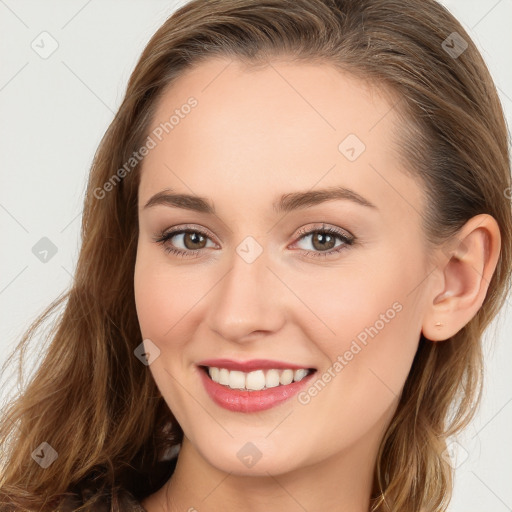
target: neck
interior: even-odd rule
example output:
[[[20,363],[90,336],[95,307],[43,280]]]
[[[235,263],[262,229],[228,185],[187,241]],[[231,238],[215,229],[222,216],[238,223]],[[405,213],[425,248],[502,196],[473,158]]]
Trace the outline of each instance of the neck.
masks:
[[[311,512],[327,510],[335,510],[341,512],[369,512],[370,502],[376,456],[381,436],[374,434],[371,440],[367,437],[358,444],[319,462],[277,475],[255,476],[236,475],[222,471],[213,466],[198,453],[188,438],[184,437],[175,471],[169,481],[158,493],[159,511],[174,512],[212,512],[220,510],[231,512],[242,510],[249,512],[293,512],[304,510]]]

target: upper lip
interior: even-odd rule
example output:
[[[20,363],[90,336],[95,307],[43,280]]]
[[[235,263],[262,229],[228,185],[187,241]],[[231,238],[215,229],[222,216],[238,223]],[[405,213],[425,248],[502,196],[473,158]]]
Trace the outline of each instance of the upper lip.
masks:
[[[315,369],[307,365],[299,365],[287,362],[264,359],[256,359],[244,361],[237,361],[229,359],[207,359],[197,363],[198,366],[204,366],[222,368],[230,370],[246,372],[262,369]]]

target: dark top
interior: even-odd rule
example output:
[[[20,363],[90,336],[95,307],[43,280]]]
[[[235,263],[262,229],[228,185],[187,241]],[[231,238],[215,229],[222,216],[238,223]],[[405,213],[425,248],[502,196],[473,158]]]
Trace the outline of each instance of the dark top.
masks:
[[[125,490],[119,498],[118,503],[118,510],[125,512],[148,512],[135,497],[129,491]],[[66,498],[60,505],[58,509],[59,512],[73,512],[86,502],[87,498],[85,494],[80,495],[82,496],[75,496]],[[111,498],[104,496],[94,504],[94,512],[110,512],[111,508]]]
[[[94,504],[94,512],[110,512],[113,505],[117,505],[113,509],[122,512],[147,512],[140,502],[147,496],[142,496],[134,490],[137,486],[135,481],[132,489],[122,489],[117,495],[116,504],[112,503],[113,499],[111,494],[102,494]],[[89,499],[97,494],[92,485],[88,485],[87,479],[79,485],[74,487],[72,494],[59,503],[58,512],[73,512],[86,502]],[[155,492],[169,479],[174,471],[177,461],[177,457],[170,460],[164,460],[158,463],[158,467],[154,469],[159,483]]]

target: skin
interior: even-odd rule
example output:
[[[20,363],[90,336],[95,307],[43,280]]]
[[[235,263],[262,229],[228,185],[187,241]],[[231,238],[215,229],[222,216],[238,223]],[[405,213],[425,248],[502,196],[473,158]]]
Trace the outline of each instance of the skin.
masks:
[[[161,352],[148,369],[185,434],[175,473],[163,488],[142,502],[147,511],[311,511],[330,510],[367,512],[377,451],[383,435],[392,418],[422,333],[433,342],[449,338],[470,321],[482,304],[499,255],[500,237],[496,221],[487,214],[472,218],[459,232],[451,259],[442,248],[428,255],[420,218],[425,206],[421,185],[403,171],[393,146],[397,121],[389,99],[374,88],[327,65],[273,60],[269,66],[251,69],[233,60],[211,59],[188,71],[167,90],[158,106],[153,129],[194,95],[199,104],[144,158],[139,191],[139,239],[134,279],[137,311],[143,337],[152,341]],[[364,329],[374,324],[396,302],[403,307],[307,405],[295,399],[260,413],[229,412],[212,402],[200,381],[196,364],[201,359],[221,357],[243,360],[256,358],[275,359],[316,368],[320,377]],[[285,214],[275,214],[271,203],[283,194],[341,185],[355,191],[378,207],[374,210],[347,200],[334,200]],[[297,235],[299,228],[320,229],[323,223],[356,236],[356,242],[328,258],[315,257],[323,248],[313,244],[313,235]],[[216,208],[216,215],[163,205],[143,208],[153,195],[170,188],[177,192],[205,196]],[[166,244],[184,250],[203,247],[197,257],[177,257],[153,240],[163,231],[187,224],[207,233],[202,244],[178,234]],[[349,161],[337,147],[348,134],[356,134],[367,148],[355,161]],[[249,264],[235,250],[248,235],[262,247],[262,254]],[[255,465],[247,468],[236,455],[247,442],[253,443],[263,455]],[[337,238],[324,251],[339,247],[343,242]]]

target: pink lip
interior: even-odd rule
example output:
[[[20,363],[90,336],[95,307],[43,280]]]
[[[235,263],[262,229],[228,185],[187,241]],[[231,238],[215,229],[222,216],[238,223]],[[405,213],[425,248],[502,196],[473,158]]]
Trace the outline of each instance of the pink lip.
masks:
[[[301,368],[309,369],[309,366],[302,366],[286,362],[261,359],[257,359],[245,361],[238,361],[227,359],[207,359],[209,360],[204,360],[197,363],[198,366],[204,366],[222,368],[232,371],[233,370],[248,372],[260,369],[303,369]]]
[[[207,392],[213,401],[218,405],[228,410],[235,412],[257,412],[272,408],[295,396],[301,389],[307,385],[316,372],[311,373],[300,381],[285,385],[258,391],[246,391],[237,389],[233,389],[215,382],[209,377],[204,369],[199,369],[200,377]]]

